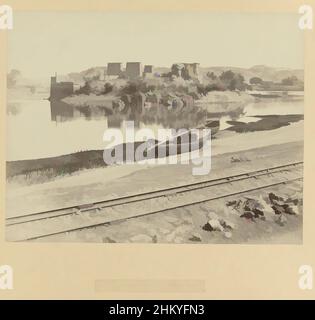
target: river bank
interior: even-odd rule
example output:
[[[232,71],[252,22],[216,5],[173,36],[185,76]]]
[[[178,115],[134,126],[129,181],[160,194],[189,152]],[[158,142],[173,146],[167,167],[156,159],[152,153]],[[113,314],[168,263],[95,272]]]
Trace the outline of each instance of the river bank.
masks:
[[[293,141],[298,141],[303,139],[303,115],[277,115],[273,116],[257,116],[258,121],[246,123],[235,121],[227,121],[232,125],[224,130],[220,131],[214,138],[212,142],[212,155],[229,152],[236,150],[245,150],[254,147],[252,142],[256,140],[255,146],[265,146],[271,144],[276,144]],[[12,183],[25,185],[37,183],[42,183],[56,179],[59,179],[88,170],[107,167],[103,159],[103,150],[92,150],[78,152],[61,156],[38,159],[14,161],[7,161],[7,180]],[[142,143],[138,141],[135,145],[135,149]]]
[[[293,243],[302,243],[302,182],[297,182],[256,191],[211,202],[200,205],[194,205],[167,211],[161,214],[124,221],[85,230],[47,238],[42,241],[63,242],[99,242],[118,243],[122,242],[149,243]],[[211,179],[215,179],[295,162],[303,161],[303,141],[298,141],[215,155],[212,159],[212,168],[210,174],[205,176],[193,176],[191,172],[193,164],[185,165],[171,165],[149,166],[131,165],[101,169],[88,170],[77,175],[41,184],[24,187],[19,187],[8,184],[7,201],[7,217],[19,215],[62,207],[83,204],[123,196]],[[233,203],[246,203],[250,199],[263,208],[263,218],[251,220],[240,214]],[[293,201],[290,207],[294,213],[280,215],[274,212],[270,199],[272,193],[284,201]],[[214,220],[223,221],[224,228],[215,231],[206,227],[207,221]],[[225,192],[233,193],[233,189],[228,185],[223,187]]]
[[[227,91],[212,91],[205,96],[195,93],[193,96],[194,104],[197,106],[205,106],[206,104],[211,105],[208,109],[209,112],[217,113],[221,113],[233,111],[237,108],[242,104],[252,102],[256,99],[249,94],[245,92]],[[84,94],[74,95],[62,99],[62,101],[72,106],[79,107],[85,106],[86,107],[103,107],[109,110],[113,110],[113,102],[120,99],[119,95],[111,94],[101,95],[97,95],[93,93],[88,95]],[[174,89],[174,95],[173,93],[175,99],[180,98],[183,94],[178,92]],[[159,91],[157,94],[162,95]],[[171,96],[169,99],[172,100]]]
[[[24,185],[15,180],[7,182],[7,215],[12,216],[47,210],[60,207],[76,205],[144,191],[148,191],[187,183],[200,181],[209,178],[213,179],[221,177],[265,168],[303,160],[303,142],[300,136],[297,141],[287,143],[273,139],[274,145],[264,145],[264,139],[260,139],[260,143],[254,148],[244,144],[237,145],[234,141],[234,149],[231,148],[231,141],[227,141],[226,147],[214,146],[210,174],[203,176],[196,176],[192,175],[193,164],[185,165],[148,165],[133,164],[86,170],[81,171],[74,175],[61,177],[56,179],[30,185]]]

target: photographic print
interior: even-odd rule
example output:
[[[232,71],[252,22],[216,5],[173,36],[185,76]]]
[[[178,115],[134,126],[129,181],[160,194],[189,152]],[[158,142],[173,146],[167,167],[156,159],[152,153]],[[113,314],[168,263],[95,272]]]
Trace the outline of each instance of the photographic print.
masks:
[[[298,26],[299,12],[242,12],[176,11],[171,12],[17,11],[14,15],[14,27],[7,35],[8,51],[6,122],[6,193],[5,238],[7,242],[95,243],[206,244],[303,244],[304,48],[304,35]]]

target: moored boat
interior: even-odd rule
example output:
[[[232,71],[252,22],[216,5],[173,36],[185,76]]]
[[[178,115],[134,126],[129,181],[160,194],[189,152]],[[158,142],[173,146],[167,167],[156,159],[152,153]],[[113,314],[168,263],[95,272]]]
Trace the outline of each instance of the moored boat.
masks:
[[[196,128],[182,131],[169,138],[164,141],[159,142],[149,146],[144,153],[145,156],[149,155],[149,156],[154,158],[161,157],[189,152],[200,149],[205,145],[207,141],[215,135],[219,130],[220,124],[219,120],[215,119],[206,119],[205,124]]]

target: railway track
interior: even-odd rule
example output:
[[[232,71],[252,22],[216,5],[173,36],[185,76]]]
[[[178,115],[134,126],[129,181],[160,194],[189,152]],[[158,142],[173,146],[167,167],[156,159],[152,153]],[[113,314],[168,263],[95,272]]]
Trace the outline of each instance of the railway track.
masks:
[[[108,224],[119,221],[157,213],[169,210],[218,199],[296,181],[303,179],[303,162],[296,162],[283,165],[239,174],[231,176],[197,182],[184,185],[110,199],[98,202],[34,213],[22,216],[11,217],[6,219],[6,236],[8,241],[17,241],[34,240],[64,233],[82,230]],[[231,193],[231,188],[236,192]]]

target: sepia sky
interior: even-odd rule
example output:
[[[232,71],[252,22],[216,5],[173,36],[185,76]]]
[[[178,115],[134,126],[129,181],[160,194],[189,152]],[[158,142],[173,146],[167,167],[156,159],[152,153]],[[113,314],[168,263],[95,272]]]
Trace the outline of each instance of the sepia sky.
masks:
[[[109,62],[141,61],[143,63],[163,67],[168,67],[175,62],[199,62],[203,67],[212,66],[222,66],[249,67],[260,64],[279,67],[294,68],[303,68],[304,47],[303,32],[298,29],[298,14],[269,14],[204,13],[199,12],[185,13],[99,13],[95,12],[81,13],[72,12],[66,13],[54,12],[48,13],[40,12],[34,13],[20,12],[14,14],[14,25],[8,36],[9,52],[9,70],[13,68],[20,70],[25,77],[48,77],[56,71],[60,74],[81,71],[93,66],[104,66]]]

